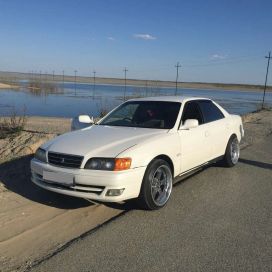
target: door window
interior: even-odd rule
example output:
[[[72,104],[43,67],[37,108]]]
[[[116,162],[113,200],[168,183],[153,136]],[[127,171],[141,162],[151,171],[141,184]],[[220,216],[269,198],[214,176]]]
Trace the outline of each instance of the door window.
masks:
[[[198,103],[202,113],[204,120],[205,123],[207,123],[222,119],[224,118],[224,116],[220,109],[211,101],[209,100],[199,100]]]
[[[198,120],[198,121],[200,125],[203,124],[203,120],[202,115],[197,102],[195,101],[190,101],[185,104],[181,121],[182,121],[182,125],[188,119],[194,119]]]

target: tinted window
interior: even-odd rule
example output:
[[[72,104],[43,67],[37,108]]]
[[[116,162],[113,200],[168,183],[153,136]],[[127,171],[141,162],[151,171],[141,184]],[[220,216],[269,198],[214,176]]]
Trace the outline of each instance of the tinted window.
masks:
[[[203,119],[198,105],[197,102],[187,102],[185,105],[183,112],[182,119],[182,125],[188,119],[197,119],[200,125],[201,124],[203,123]]]
[[[166,129],[170,129],[174,127],[180,109],[181,103],[175,102],[153,101],[132,101],[123,104],[115,110],[100,123],[100,125],[116,126],[135,127],[149,128]]]
[[[203,100],[198,102],[204,119],[204,122],[207,123],[218,120],[224,118],[224,116],[220,109],[211,101],[205,100]]]

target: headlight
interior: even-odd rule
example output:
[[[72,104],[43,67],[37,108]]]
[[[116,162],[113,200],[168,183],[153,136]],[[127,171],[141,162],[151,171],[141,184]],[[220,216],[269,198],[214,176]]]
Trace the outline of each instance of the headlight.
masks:
[[[131,158],[90,158],[85,165],[84,169],[100,170],[115,171],[126,170],[130,168],[131,164]]]
[[[36,152],[34,157],[38,160],[42,162],[47,162],[46,155],[46,151],[40,148],[38,148]]]

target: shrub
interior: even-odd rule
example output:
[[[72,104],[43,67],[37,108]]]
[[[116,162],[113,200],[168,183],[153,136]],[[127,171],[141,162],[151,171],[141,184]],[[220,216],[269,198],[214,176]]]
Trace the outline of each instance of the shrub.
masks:
[[[26,114],[25,115],[26,111],[24,107],[23,114],[21,115],[20,116],[14,107],[9,117],[2,118],[0,121],[0,139],[6,138],[9,137],[14,137],[21,133],[25,127],[27,119]]]

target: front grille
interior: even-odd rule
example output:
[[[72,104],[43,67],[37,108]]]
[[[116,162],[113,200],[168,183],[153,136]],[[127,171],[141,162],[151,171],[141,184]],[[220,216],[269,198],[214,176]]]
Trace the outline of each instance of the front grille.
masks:
[[[83,158],[83,156],[71,155],[58,153],[52,152],[48,152],[48,160],[49,164],[56,165],[61,167],[70,168],[80,168]]]

